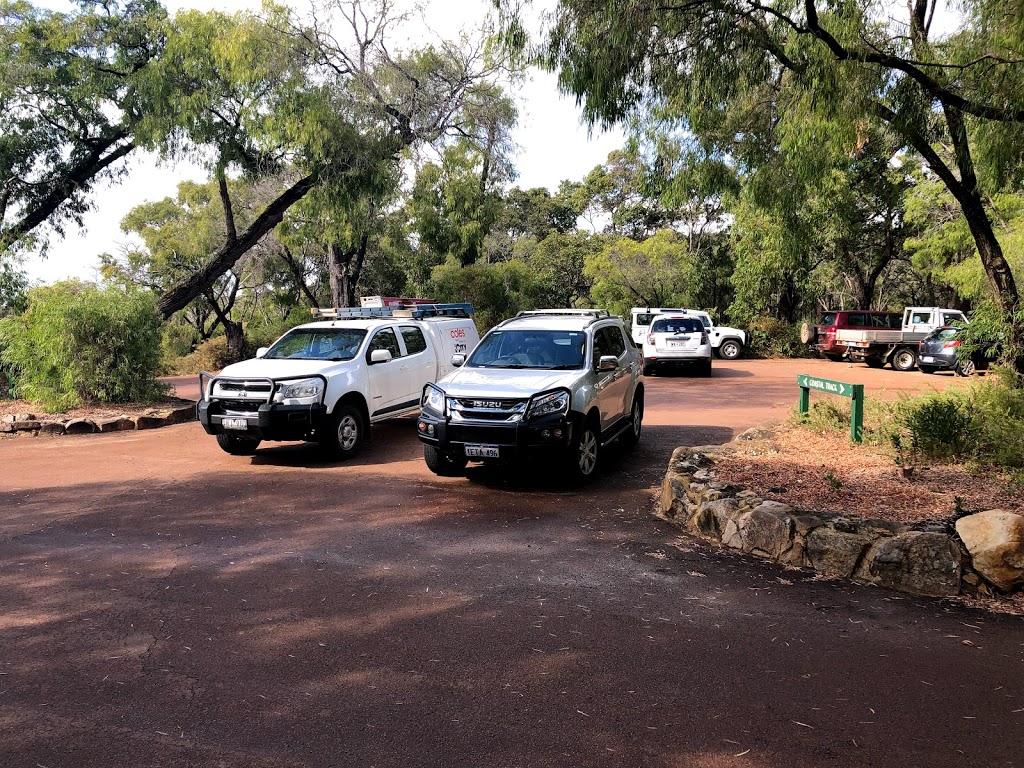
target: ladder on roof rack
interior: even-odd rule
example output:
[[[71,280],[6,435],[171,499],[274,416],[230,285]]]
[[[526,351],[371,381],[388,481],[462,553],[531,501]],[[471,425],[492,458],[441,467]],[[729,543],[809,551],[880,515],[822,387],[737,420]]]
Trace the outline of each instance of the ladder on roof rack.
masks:
[[[417,319],[421,319],[433,317],[459,317],[463,318],[472,317],[474,313],[472,305],[467,303],[416,305],[404,308],[378,307],[326,308],[314,308],[310,310],[313,317],[326,320],[335,319],[352,319],[378,317],[403,317]]]

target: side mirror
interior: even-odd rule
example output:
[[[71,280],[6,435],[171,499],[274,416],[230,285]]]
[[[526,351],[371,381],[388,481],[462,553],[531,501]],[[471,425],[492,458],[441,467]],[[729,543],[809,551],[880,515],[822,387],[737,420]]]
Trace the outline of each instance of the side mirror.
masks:
[[[455,367],[461,367],[465,363],[466,355],[459,353],[461,354],[454,354],[451,359],[451,364]]]
[[[600,357],[597,369],[598,372],[604,372],[617,370],[619,366],[618,361],[618,357],[607,355]]]
[[[392,360],[392,356],[389,350],[383,349],[376,349],[371,352],[370,357],[370,364],[374,364],[390,362]]]
[[[255,356],[257,358],[262,358],[265,356],[269,349],[268,347],[261,347],[257,349]]]

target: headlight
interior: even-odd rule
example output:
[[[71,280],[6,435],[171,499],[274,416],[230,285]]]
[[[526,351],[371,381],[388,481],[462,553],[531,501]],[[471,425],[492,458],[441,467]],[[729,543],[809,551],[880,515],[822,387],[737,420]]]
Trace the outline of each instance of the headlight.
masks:
[[[428,384],[424,389],[421,399],[421,407],[425,410],[429,410],[438,415],[445,416],[445,393],[436,386]]]
[[[281,385],[274,396],[276,402],[293,399],[300,399],[319,398],[323,391],[323,383],[321,379],[310,378],[286,383]]]
[[[568,412],[570,400],[570,393],[566,390],[558,390],[536,396],[531,401],[524,418],[528,419],[553,414],[564,414]]]

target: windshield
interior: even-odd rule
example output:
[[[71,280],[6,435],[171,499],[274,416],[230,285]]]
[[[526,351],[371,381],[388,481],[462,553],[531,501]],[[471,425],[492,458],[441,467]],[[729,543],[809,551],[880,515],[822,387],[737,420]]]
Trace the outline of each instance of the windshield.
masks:
[[[292,359],[340,361],[353,359],[366,335],[366,330],[355,328],[299,328],[290,332],[276,342],[267,352],[263,359]]]
[[[575,331],[531,331],[509,330],[492,332],[482,340],[466,363],[466,367],[493,368],[527,368],[553,370],[583,369],[586,340],[586,333]]]

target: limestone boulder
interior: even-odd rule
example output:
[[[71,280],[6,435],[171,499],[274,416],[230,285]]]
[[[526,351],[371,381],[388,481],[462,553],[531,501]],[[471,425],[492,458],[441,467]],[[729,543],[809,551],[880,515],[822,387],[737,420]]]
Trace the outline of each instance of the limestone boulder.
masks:
[[[69,435],[84,434],[90,434],[100,431],[95,422],[89,419],[74,419],[67,422],[64,426],[64,432]]]
[[[135,421],[125,416],[99,421],[97,425],[101,433],[106,433],[120,431],[130,431],[135,429]]]
[[[808,565],[817,571],[831,575],[846,578],[852,576],[865,551],[871,543],[871,538],[863,534],[841,531],[829,526],[813,527],[806,536],[804,547],[804,556]]]
[[[12,423],[13,430],[21,432],[32,431],[38,431],[41,425],[40,421],[33,419],[18,419]]]
[[[1004,591],[1009,591],[1024,584],[1024,516],[1007,511],[995,509],[973,514],[959,519],[956,523],[956,531],[970,554],[973,568],[988,581]]]
[[[168,423],[166,419],[158,415],[151,415],[143,414],[134,419],[135,428],[138,430],[153,429],[167,426]]]
[[[779,559],[792,547],[793,523],[790,517],[791,508],[778,502],[767,501],[727,522],[723,537],[723,543],[732,548],[764,557]]]
[[[925,596],[946,596],[958,594],[960,590],[961,568],[959,547],[945,534],[916,531],[909,531],[892,537],[880,539],[866,557],[860,575],[882,586]]]
[[[64,433],[64,424],[57,421],[41,421],[39,430],[41,434],[54,435],[60,435]]]

